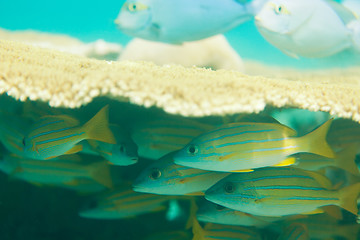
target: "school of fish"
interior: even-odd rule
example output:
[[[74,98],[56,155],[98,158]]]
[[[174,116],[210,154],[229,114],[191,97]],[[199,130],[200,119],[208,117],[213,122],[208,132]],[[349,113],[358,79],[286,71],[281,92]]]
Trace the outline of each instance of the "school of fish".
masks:
[[[75,114],[63,113],[56,109],[42,108],[28,102],[24,107],[22,119],[8,112],[0,112],[0,138],[2,145],[0,171],[12,178],[22,180],[39,187],[44,186],[60,187],[88,196],[78,213],[82,218],[99,219],[126,219],[165,211],[167,220],[171,221],[185,215],[182,226],[178,231],[150,234],[149,239],[250,239],[317,239],[342,237],[348,239],[358,239],[360,227],[356,221],[358,214],[357,200],[360,193],[360,174],[355,160],[360,148],[360,125],[345,119],[329,118],[319,125],[307,126],[309,122],[295,130],[283,125],[270,116],[250,115],[241,115],[214,122],[165,116],[160,119],[137,121],[131,128],[123,126],[109,120],[109,106],[105,106],[89,118],[80,118]],[[132,164],[138,164],[138,174],[124,179],[122,173]],[[299,136],[302,128],[311,130]],[[342,174],[346,177],[339,179],[333,176]],[[278,116],[275,110],[272,115]],[[288,110],[292,113],[297,110]]]

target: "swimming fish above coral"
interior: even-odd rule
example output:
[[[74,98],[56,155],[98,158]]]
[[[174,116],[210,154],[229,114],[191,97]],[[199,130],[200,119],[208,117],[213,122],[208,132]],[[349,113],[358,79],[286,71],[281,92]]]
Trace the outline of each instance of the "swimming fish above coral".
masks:
[[[289,158],[290,155],[301,152],[307,152],[331,158],[335,157],[334,153],[325,140],[327,132],[332,120],[329,120],[313,131],[301,137],[296,137],[297,133],[292,129],[280,124],[274,123],[260,123],[246,122],[225,124],[220,127],[202,134],[194,139],[182,149],[174,155],[174,162],[177,164],[205,170],[218,171],[231,171],[246,170],[270,166],[282,166],[294,164],[296,162],[294,158]]]
[[[256,15],[255,20],[256,26],[263,37],[270,43],[288,55],[294,57],[320,58],[330,56],[347,49],[357,49],[357,32],[355,31],[357,23],[355,14],[342,5],[334,1],[320,0],[294,0],[290,1],[284,0],[270,0],[265,4],[260,12]],[[351,30],[347,25],[352,22],[353,25]]]
[[[118,219],[132,217],[142,214],[152,212],[160,211],[166,209],[165,204],[169,199],[169,198],[165,196],[161,196],[150,194],[138,193],[131,190],[127,187],[122,186],[115,190],[108,192],[102,194],[97,196],[89,202],[83,208],[79,213],[81,217],[101,219]]]
[[[76,144],[83,140],[88,139],[101,141],[113,144],[117,143],[112,133],[108,126],[108,107],[106,106],[98,112],[95,116],[82,126],[81,127],[78,120],[72,117],[65,115],[53,115],[45,116],[41,118],[31,126],[29,131],[23,139],[23,151],[22,156],[30,158],[42,160],[49,159],[62,155],[75,153],[82,150],[82,146]]]
[[[183,195],[188,194],[195,195],[203,195],[204,192],[218,181],[228,175],[228,173],[224,173],[208,171],[186,167],[175,164],[172,157],[174,153],[170,153],[155,162],[142,171],[141,173],[134,182],[133,187],[134,191],[167,195]]]
[[[320,213],[325,211],[320,207],[331,205],[335,205],[345,209],[356,216],[358,212],[356,200],[360,192],[360,181],[354,184],[335,191],[332,185],[328,178],[316,172],[312,172],[290,167],[277,168],[269,167],[255,170],[249,173],[234,173],[226,177],[205,192],[206,199],[213,202],[233,209],[251,214],[263,216],[284,216],[298,214],[305,214]]]
[[[189,0],[127,0],[121,8],[119,15],[115,21],[121,31],[128,35],[149,40],[178,44],[183,42],[203,39],[229,30],[246,21],[250,20],[264,0],[199,0],[195,1]]]
[[[109,166],[105,161],[100,161],[91,163],[87,163],[83,157],[77,156],[64,156],[60,158],[57,158],[51,161],[40,161],[32,159],[28,159],[17,156],[13,154],[8,154],[3,156],[0,162],[0,170],[8,174],[12,177],[24,180],[28,182],[40,185],[51,185],[63,187],[74,185],[82,185],[77,181],[94,181],[108,188],[112,188],[112,183]]]
[[[124,166],[135,164],[138,161],[137,146],[131,138],[128,132],[117,125],[111,124],[110,129],[114,135],[117,144],[105,143],[107,142],[92,140],[84,141],[81,143],[83,148],[82,152],[95,155],[99,155],[103,157],[111,163],[115,165]]]

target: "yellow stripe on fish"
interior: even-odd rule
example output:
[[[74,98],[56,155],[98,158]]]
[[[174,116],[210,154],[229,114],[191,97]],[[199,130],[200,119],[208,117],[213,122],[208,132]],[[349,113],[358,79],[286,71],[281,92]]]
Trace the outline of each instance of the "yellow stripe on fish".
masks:
[[[238,123],[228,124],[203,134],[194,139],[174,156],[175,163],[181,165],[205,170],[220,171],[233,171],[251,169],[270,166],[281,166],[295,164],[294,158],[289,158],[290,155],[301,152],[307,152],[320,155],[331,158],[336,156],[325,140],[327,132],[332,120],[329,120],[315,130],[304,136],[300,137],[296,137],[296,132],[292,129],[280,124],[266,123]]]
[[[269,167],[258,169],[249,173],[234,173],[221,180],[204,193],[207,200],[233,209],[251,214],[263,216],[283,216],[297,214],[307,214],[324,211],[318,208],[329,205],[337,205],[356,215],[358,211],[357,209],[356,200],[360,192],[360,183],[355,184],[338,190],[334,190],[329,180],[324,176],[318,173],[290,167],[278,168]]]
[[[33,125],[29,132],[23,140],[24,148],[23,156],[41,160],[50,159],[62,155],[75,153],[82,150],[82,146],[77,144],[81,141],[87,139],[91,139],[109,143],[115,144],[116,142],[112,133],[108,126],[108,106],[106,106],[98,112],[94,117],[82,126],[79,126],[79,121],[69,116],[64,115],[50,116],[45,116]]]

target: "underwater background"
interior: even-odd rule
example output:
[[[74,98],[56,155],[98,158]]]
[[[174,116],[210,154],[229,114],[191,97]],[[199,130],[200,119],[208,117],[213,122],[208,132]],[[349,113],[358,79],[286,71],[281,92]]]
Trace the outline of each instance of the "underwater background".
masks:
[[[170,198],[163,204],[164,208],[156,208],[145,214],[129,216],[123,219],[92,219],[79,216],[79,211],[93,205],[93,196],[88,193],[77,193],[71,190],[18,180],[13,176],[0,172],[0,240],[35,239],[72,239],[76,240],[89,239],[192,239],[192,231],[185,229],[193,209],[192,203],[186,198],[174,201]],[[84,42],[93,42],[100,39],[125,46],[133,38],[120,32],[114,22],[124,1],[90,1],[78,0],[48,1],[42,0],[32,1],[0,0],[0,28],[13,31],[22,30],[34,30],[54,34],[65,34],[76,38]],[[297,59],[289,57],[266,41],[257,30],[253,20],[244,23],[224,34],[231,45],[244,61],[254,61],[273,66],[302,69],[332,69],[360,66],[360,55],[350,51],[344,51],[331,57],[312,59],[303,58]],[[109,122],[125,126],[133,131],[147,121],[149,122],[170,117],[162,110],[154,107],[146,108],[106,98],[100,98],[78,109],[53,108],[55,112],[44,102],[24,104],[5,95],[0,95],[1,117],[5,118],[3,112],[22,116],[25,110],[48,114],[59,113],[76,118],[82,123],[86,122],[105,106],[109,105],[110,112]],[[327,113],[316,114],[308,111],[296,113],[282,114],[282,110],[270,106],[265,109],[264,113],[273,116],[282,123],[293,128],[301,135],[305,135],[331,118]],[[141,156],[136,164],[127,166],[117,166],[109,164],[113,184],[121,186],[133,182],[146,167],[154,162]],[[337,235],[312,238],[310,239],[359,239],[358,225],[354,225],[357,217],[343,210],[341,221],[328,223],[336,230]],[[178,115],[172,116],[180,124],[188,120],[211,126],[216,126],[241,119],[244,115],[235,115],[194,118],[186,118]],[[259,230],[264,239],[279,239],[279,228]],[[355,141],[359,142],[359,125],[352,127]],[[245,120],[258,121],[256,116],[245,114]],[[98,162],[97,158],[92,155],[84,155],[91,162]],[[2,156],[8,151],[4,145],[0,145],[0,155]],[[146,138],[146,127],[139,132]],[[171,232],[175,235],[160,235],[164,232]],[[359,156],[353,155],[354,161],[359,162]],[[351,225],[351,229],[341,227]],[[14,172],[23,171],[15,168]],[[342,182],[343,178],[334,182]],[[246,237],[237,239],[253,239]]]

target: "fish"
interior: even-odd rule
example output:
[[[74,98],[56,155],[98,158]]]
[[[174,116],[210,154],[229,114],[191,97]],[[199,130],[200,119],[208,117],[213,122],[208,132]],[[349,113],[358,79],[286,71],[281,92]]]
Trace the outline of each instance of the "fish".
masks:
[[[0,141],[5,147],[9,152],[19,155],[22,155],[23,151],[23,145],[22,141],[25,136],[26,129],[31,123],[25,119],[20,119],[15,115],[13,115],[9,113],[4,112],[0,112]]]
[[[195,138],[188,144],[174,155],[174,162],[179,165],[213,171],[224,171],[226,172],[248,170],[270,166],[283,166],[290,165],[295,163],[295,159],[289,155],[301,152],[307,152],[331,158],[335,158],[335,154],[325,140],[326,135],[332,120],[332,118],[313,131],[301,137],[296,137],[296,131],[281,124],[265,123],[258,123],[246,122],[225,124],[220,127],[205,133]]]
[[[360,124],[349,119],[338,118],[333,121],[333,122],[329,129],[328,134],[326,138],[327,142],[331,145],[333,149],[337,150],[341,150],[349,146],[350,145],[357,145],[357,153],[360,153]]]
[[[229,225],[246,226],[250,226],[262,228],[270,225],[274,222],[283,220],[282,218],[276,217],[270,217],[256,216],[246,213],[238,211],[207,201],[206,201],[201,204],[199,209],[196,214],[197,219],[202,222],[209,222],[219,224]]]
[[[195,195],[203,195],[206,190],[222,178],[226,177],[230,173],[222,173],[190,168],[174,164],[173,159],[174,152],[166,155],[149,166],[140,173],[133,183],[133,190],[137,192],[141,192],[166,195],[184,195],[188,194]]]
[[[336,156],[333,158],[327,158],[322,156],[311,154],[302,153],[295,155],[296,161],[293,166],[299,168],[306,170],[315,171],[326,167],[333,166],[344,170],[356,176],[360,175],[359,170],[355,162],[357,150],[357,145],[350,145],[340,151],[335,153]]]
[[[87,154],[100,155],[112,164],[120,166],[126,166],[134,164],[138,161],[138,157],[137,150],[138,148],[134,141],[131,139],[130,134],[119,126],[114,124],[110,124],[109,126],[116,140],[116,144],[113,144],[100,141],[92,140],[82,141],[81,146],[82,144],[82,152]]]
[[[334,190],[330,180],[318,173],[290,167],[275,168],[273,167],[269,167],[253,170],[255,171],[247,173],[233,173],[221,180],[205,192],[205,199],[232,209],[245,212],[250,214],[262,216],[285,216],[299,214],[312,214],[324,212],[320,207],[331,205],[335,205],[340,207],[355,215],[358,213],[356,200],[360,192],[360,181],[354,184],[337,190]]]
[[[81,126],[78,120],[68,115],[55,115],[45,116],[41,118],[30,127],[30,129],[23,139],[23,151],[22,156],[40,160],[47,160],[61,155],[77,153],[82,150],[82,146],[77,144],[83,140],[90,139],[114,144],[117,142],[108,126],[108,106],[105,106],[91,119],[88,122]]]
[[[1,158],[0,165],[0,170],[6,173],[13,178],[21,179],[28,182],[39,185],[50,185],[71,188],[71,186],[78,185],[80,181],[86,181],[84,180],[94,181],[108,188],[112,188],[112,181],[109,166],[105,161],[100,161],[92,163],[88,163],[78,155],[76,158],[73,156],[64,156],[54,159],[51,161],[40,161],[35,159],[23,158],[14,154],[6,154]]]
[[[358,239],[359,229],[360,231],[360,225],[352,221],[340,221],[331,217],[325,214],[318,214],[314,215],[310,215],[306,218],[304,218],[293,220],[288,220],[278,224],[284,227],[290,226],[294,224],[298,225],[299,224],[305,226],[311,239],[330,239],[334,238],[337,239],[340,237],[341,239],[354,240]],[[272,229],[277,230],[276,227]]]
[[[209,130],[214,127],[208,124],[198,123],[200,122],[184,119],[171,118],[169,119],[155,120],[136,125],[133,130],[131,136],[139,147],[138,154],[143,157],[151,159],[158,159],[171,152],[181,149],[195,137]]]
[[[127,0],[123,5],[115,22],[120,30],[127,35],[148,40],[175,44],[207,38],[227,31],[247,21],[251,20],[259,7],[259,2],[265,2],[261,0],[250,1],[246,0],[200,0],[196,1],[188,0],[175,0],[171,1],[155,0]]]
[[[289,56],[296,58],[302,57],[311,58],[321,58],[330,56],[345,50],[353,48],[353,38],[351,30],[346,25],[357,18],[353,13],[341,4],[334,1],[318,0],[294,0],[290,1],[284,0],[269,0],[263,7],[255,17],[255,23],[258,30],[263,37],[271,44]]]
[[[122,186],[116,189],[99,195],[95,197],[85,204],[79,212],[79,216],[86,218],[101,219],[118,219],[134,217],[138,215],[165,210],[166,208],[165,204],[169,199],[168,197],[151,194],[147,194],[135,192],[128,187]]]
[[[193,240],[232,240],[236,239],[249,240],[261,240],[262,238],[259,232],[252,228],[239,226],[223,225],[214,224],[210,223],[206,224],[204,228],[201,227],[199,223],[195,219],[194,221],[192,230],[194,235]]]
[[[309,234],[307,228],[304,224],[294,223],[285,228],[284,230],[278,238],[277,240],[310,240]]]

